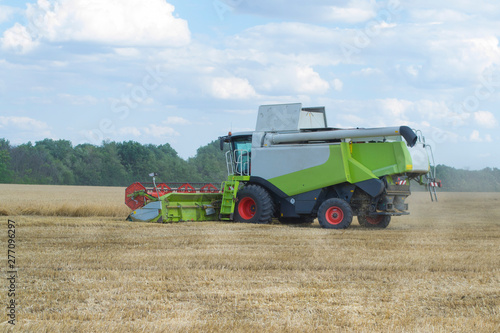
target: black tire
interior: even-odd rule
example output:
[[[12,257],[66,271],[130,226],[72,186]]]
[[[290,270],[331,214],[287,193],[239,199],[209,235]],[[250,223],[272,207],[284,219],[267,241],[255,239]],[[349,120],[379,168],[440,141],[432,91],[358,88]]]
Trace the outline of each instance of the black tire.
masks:
[[[312,224],[314,221],[314,217],[310,216],[305,216],[307,217],[292,218],[294,217],[282,217],[278,218],[279,222],[283,224]]]
[[[358,215],[357,218],[358,222],[361,227],[366,227],[366,224],[367,222],[364,216],[362,215]]]
[[[391,216],[389,215],[358,215],[358,221],[361,226],[368,228],[387,228],[391,220]]]
[[[250,223],[267,224],[271,222],[273,216],[274,206],[270,195],[265,189],[257,185],[247,185],[237,192],[237,201],[234,212],[234,220],[238,222]]]
[[[353,211],[349,204],[344,200],[337,198],[332,198],[323,202],[320,206],[318,212],[318,220],[320,224],[323,228],[336,229],[344,229],[349,227],[352,222],[353,218]]]

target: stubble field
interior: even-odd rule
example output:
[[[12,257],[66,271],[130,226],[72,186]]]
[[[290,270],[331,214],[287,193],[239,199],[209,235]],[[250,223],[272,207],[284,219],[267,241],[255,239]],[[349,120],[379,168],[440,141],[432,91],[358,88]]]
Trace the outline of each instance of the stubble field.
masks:
[[[319,224],[293,226],[203,222],[171,224],[126,223],[128,209],[123,203],[123,188],[11,185],[0,185],[0,244],[2,280],[6,282],[7,260],[7,219],[16,221],[16,262],[18,273],[16,289],[16,326],[8,325],[5,305],[0,322],[0,331],[35,332],[301,332],[500,332],[500,193],[439,193],[439,203],[431,203],[427,193],[415,193],[408,199],[411,215],[394,219],[386,230],[365,230],[354,221],[350,229],[340,231],[320,229]],[[7,305],[7,283],[3,282],[0,299]]]

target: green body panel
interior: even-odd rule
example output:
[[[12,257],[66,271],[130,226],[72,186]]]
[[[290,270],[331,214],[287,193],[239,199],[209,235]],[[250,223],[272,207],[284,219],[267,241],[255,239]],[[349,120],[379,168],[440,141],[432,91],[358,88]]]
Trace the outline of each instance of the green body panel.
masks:
[[[158,209],[156,217],[146,220],[149,222],[165,222],[200,221],[218,220],[219,216],[220,203],[222,198],[222,193],[169,193],[162,196],[159,199],[146,194],[143,190],[136,193],[146,196],[150,202],[161,202],[161,209]],[[141,212],[147,209],[148,205],[133,211],[128,218],[133,221],[146,221],[139,218]]]
[[[386,175],[398,174],[413,170],[412,169],[412,160],[409,152],[404,142],[400,141],[396,142],[376,143],[368,143],[352,144],[352,158],[354,159],[372,171],[375,177],[380,177]]]
[[[219,216],[221,220],[233,220],[233,214],[235,206],[237,193],[238,191],[240,182],[248,181],[251,178],[248,176],[233,176],[228,176],[228,181],[222,183],[222,189],[223,187],[222,201],[220,209],[220,216]]]
[[[411,158],[408,150],[402,141],[395,142],[375,143],[356,143],[350,144],[346,142],[330,145],[330,155],[326,163],[313,167],[270,179],[267,180],[290,196],[291,196],[321,188],[346,182],[351,183],[355,183],[370,179],[381,177],[385,175],[400,174],[412,169],[411,168]]]
[[[222,197],[220,193],[170,193],[161,197],[162,205],[162,211],[161,213],[163,222],[197,221],[203,221],[218,220],[219,216],[218,216],[220,201]]]
[[[330,156],[326,163],[321,165],[288,174],[270,179],[267,180],[286,194],[290,196],[306,192],[333,184],[341,183],[346,181],[346,168],[348,168],[347,162],[343,157],[341,147],[340,145],[332,145],[330,148]]]

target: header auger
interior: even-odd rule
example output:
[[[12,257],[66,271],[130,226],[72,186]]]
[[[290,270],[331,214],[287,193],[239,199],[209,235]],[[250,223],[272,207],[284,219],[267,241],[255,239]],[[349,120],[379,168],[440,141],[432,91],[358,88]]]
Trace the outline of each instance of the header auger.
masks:
[[[226,143],[230,145],[225,157],[229,178],[219,186],[212,183],[156,183],[154,173],[152,187],[146,188],[147,184],[135,183],[126,189],[125,202],[133,210],[128,219],[136,221],[167,222],[221,220],[254,223],[270,223],[273,217],[284,223],[311,223],[316,217],[322,227],[337,229],[348,228],[356,215],[360,225],[369,228],[386,228],[392,217],[409,214],[405,200],[410,194],[410,180],[416,180],[419,184],[428,186],[432,200],[437,199],[435,189],[440,182],[435,179],[435,172],[430,163],[432,152],[419,131],[420,136],[407,126],[360,129],[341,129],[328,127],[324,107],[304,108],[298,104],[265,105],[260,107],[255,131],[230,134],[219,138],[222,151]]]

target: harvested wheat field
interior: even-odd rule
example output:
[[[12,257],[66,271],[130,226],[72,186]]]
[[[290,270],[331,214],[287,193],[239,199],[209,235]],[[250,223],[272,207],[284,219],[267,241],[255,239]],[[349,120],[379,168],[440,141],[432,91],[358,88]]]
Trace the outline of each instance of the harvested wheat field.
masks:
[[[293,226],[203,222],[171,224],[154,224],[125,222],[129,210],[123,205],[123,188],[0,185],[0,205],[1,221],[2,273],[7,271],[7,219],[16,221],[16,261],[18,276],[16,289],[17,321],[14,327],[7,323],[7,315],[2,313],[1,331],[39,332],[317,332],[500,332],[500,193],[439,193],[440,203],[431,203],[427,193],[415,193],[409,199],[411,216],[394,218],[386,230],[365,230],[354,221],[350,229],[341,231],[320,229],[319,224]],[[7,304],[7,289],[3,288],[2,303]]]

